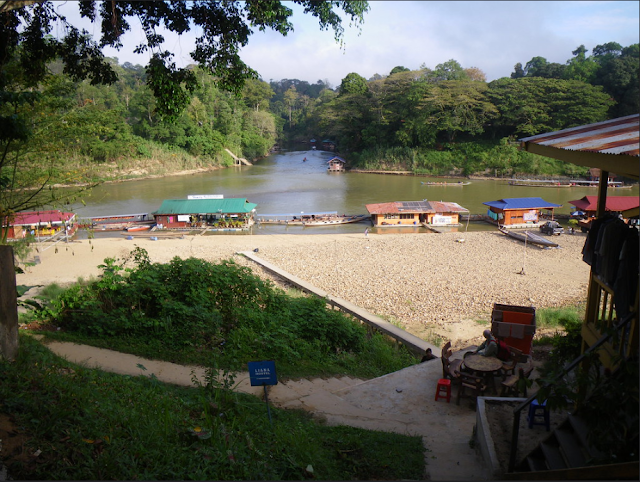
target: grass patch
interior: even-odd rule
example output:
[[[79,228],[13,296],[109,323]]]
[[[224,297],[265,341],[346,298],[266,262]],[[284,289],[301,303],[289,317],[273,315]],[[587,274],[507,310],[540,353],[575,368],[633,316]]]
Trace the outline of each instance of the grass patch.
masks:
[[[163,384],[153,378],[123,376],[77,366],[51,353],[45,346],[28,336],[21,335],[19,354],[15,362],[0,361],[0,412],[6,415],[24,439],[21,449],[3,459],[13,480],[287,480],[422,479],[424,475],[424,450],[421,438],[345,427],[328,427],[313,421],[306,412],[272,409],[272,426],[267,418],[264,402],[255,397],[210,386],[183,388]]]
[[[537,328],[547,329],[550,328],[564,328],[568,324],[581,323],[584,318],[585,310],[585,306],[567,306],[569,307],[553,308],[545,308],[536,310],[536,322]]]

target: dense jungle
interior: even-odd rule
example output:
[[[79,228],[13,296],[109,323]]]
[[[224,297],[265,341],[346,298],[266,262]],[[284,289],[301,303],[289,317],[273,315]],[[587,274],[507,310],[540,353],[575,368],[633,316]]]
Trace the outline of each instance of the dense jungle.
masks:
[[[550,63],[538,56],[523,65],[517,62],[510,76],[487,82],[481,68],[464,68],[454,59],[431,68],[423,65],[414,70],[399,65],[386,75],[375,74],[370,80],[350,72],[335,89],[325,80],[313,84],[297,79],[272,80],[248,79],[236,94],[219,87],[215,76],[195,65],[191,68],[198,82],[183,112],[171,120],[160,114],[144,67],[108,59],[118,78],[112,85],[92,85],[91,80],[75,81],[64,71],[62,61],[50,63],[48,76],[39,85],[28,87],[17,72],[7,89],[22,93],[27,89],[40,92],[36,101],[2,105],[3,115],[14,114],[28,121],[36,135],[7,147],[7,153],[20,160],[21,186],[40,185],[46,177],[50,184],[69,185],[167,174],[178,171],[224,167],[233,164],[232,154],[252,161],[266,155],[276,146],[297,146],[312,139],[331,141],[352,169],[409,171],[415,174],[459,176],[585,176],[587,169],[519,151],[517,138],[638,113],[638,43],[627,47],[612,42],[594,47],[590,55],[584,45],[577,48],[565,64]]]

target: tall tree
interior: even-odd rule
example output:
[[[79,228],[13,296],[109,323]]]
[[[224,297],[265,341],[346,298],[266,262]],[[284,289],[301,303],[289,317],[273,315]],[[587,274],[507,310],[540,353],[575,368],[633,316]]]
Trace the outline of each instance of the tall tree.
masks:
[[[339,90],[340,94],[358,94],[363,95],[367,93],[369,88],[368,89],[367,81],[363,77],[356,73],[351,73],[347,74],[342,80]]]
[[[563,70],[562,78],[569,80],[577,80],[589,83],[592,83],[596,76],[600,66],[592,57],[587,57],[587,50],[584,45],[580,45],[577,49],[572,52],[575,57],[567,62],[567,67]]]
[[[239,54],[240,48],[246,46],[254,28],[263,31],[270,28],[285,36],[294,28],[290,20],[293,11],[280,1],[264,2],[242,2],[238,1],[210,2],[206,0],[99,2],[89,0],[78,3],[80,16],[101,24],[101,38],[96,42],[85,31],[81,31],[58,12],[53,2],[3,2],[0,6],[0,68],[5,61],[16,55],[29,80],[36,83],[47,75],[47,63],[61,57],[66,72],[77,80],[88,78],[94,83],[114,83],[118,78],[104,57],[100,49],[105,46],[123,48],[123,35],[131,29],[130,19],[140,19],[145,36],[144,40],[135,47],[136,52],[153,52],[147,68],[147,81],[158,100],[158,108],[164,117],[175,119],[188,104],[190,94],[197,88],[191,68],[176,68],[171,51],[163,50],[164,37],[155,30],[162,24],[168,31],[183,34],[194,28],[199,32],[192,58],[216,77],[223,88],[236,92],[240,91],[246,79],[257,78],[257,73],[242,61]],[[341,17],[335,10],[342,10],[352,24],[360,27],[369,8],[366,1],[333,0],[329,1],[292,0],[305,8],[304,12],[317,18],[321,29],[333,29],[336,41],[341,41],[344,31]],[[56,23],[61,23],[67,32],[61,40],[50,36]]]

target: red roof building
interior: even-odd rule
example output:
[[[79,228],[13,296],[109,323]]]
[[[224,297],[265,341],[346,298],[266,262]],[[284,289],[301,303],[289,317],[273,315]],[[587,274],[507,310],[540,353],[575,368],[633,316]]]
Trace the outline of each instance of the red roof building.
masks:
[[[33,231],[33,235],[50,235],[54,234],[62,229],[66,226],[71,226],[74,222],[76,215],[75,213],[65,212],[58,210],[46,210],[42,211],[28,211],[16,213],[12,220],[5,218],[2,221],[2,229],[8,229],[7,239],[13,239],[25,237],[27,233]]]
[[[640,199],[636,196],[607,196],[606,200],[605,209],[606,211],[615,212],[621,212],[640,207]],[[594,216],[597,209],[598,196],[592,195],[588,195],[578,200],[570,201],[568,202],[575,206],[577,210],[583,211],[589,216]]]
[[[459,225],[459,215],[469,211],[456,203],[452,202],[425,201],[392,202],[373,204],[368,204],[365,206],[367,210],[371,215],[374,226],[415,226],[424,224],[445,226],[450,225]]]

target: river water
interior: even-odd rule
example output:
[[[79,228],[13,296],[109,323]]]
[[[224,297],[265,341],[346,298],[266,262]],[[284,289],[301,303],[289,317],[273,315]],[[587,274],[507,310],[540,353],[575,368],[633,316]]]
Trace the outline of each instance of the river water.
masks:
[[[487,207],[481,203],[503,198],[524,197],[540,197],[549,202],[563,204],[555,213],[569,214],[573,207],[568,201],[579,199],[586,195],[597,195],[597,188],[590,187],[552,188],[510,186],[506,180],[474,180],[467,186],[428,186],[420,183],[429,181],[457,183],[461,180],[385,174],[357,173],[327,173],[327,161],[334,156],[328,151],[281,151],[256,162],[253,166],[240,166],[192,175],[178,175],[161,178],[104,184],[96,188],[84,200],[87,205],[77,204],[72,206],[79,218],[105,215],[150,213],[159,208],[164,199],[186,199],[189,194],[222,194],[226,198],[246,198],[257,205],[257,214],[292,214],[330,212],[353,214],[366,214],[366,204],[396,201],[412,201],[425,200],[456,202],[474,214],[486,213]],[[253,227],[252,234],[306,233],[304,234],[359,232],[364,230],[370,223],[357,223],[349,225],[308,228],[266,225]],[[638,196],[638,185],[630,189],[610,191],[610,195]],[[487,223],[470,223],[468,230],[496,229]],[[402,228],[401,232],[429,232],[424,228]],[[384,228],[378,231],[390,233],[399,228]]]

